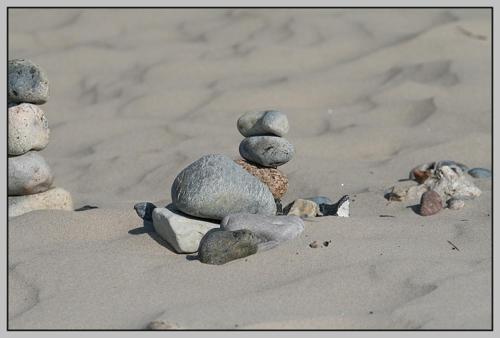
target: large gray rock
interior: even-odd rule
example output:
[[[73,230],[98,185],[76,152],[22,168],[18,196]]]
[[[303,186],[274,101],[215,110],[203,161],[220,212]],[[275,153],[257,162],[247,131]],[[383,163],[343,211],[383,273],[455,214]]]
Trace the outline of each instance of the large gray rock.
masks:
[[[202,237],[210,230],[214,228],[218,228],[219,224],[204,221],[187,217],[179,212],[165,208],[155,208],[152,213],[152,220],[155,231],[175,249],[179,253],[192,253],[197,251]]]
[[[8,195],[10,196],[34,194],[46,191],[49,189],[53,181],[53,176],[50,168],[44,158],[36,152],[32,151],[22,155],[8,158]]]
[[[244,229],[252,231],[260,240],[258,247],[259,251],[267,250],[282,242],[293,239],[300,235],[304,230],[304,223],[300,217],[294,216],[270,216],[242,213],[227,215],[221,222],[221,229],[232,231]]]
[[[256,253],[258,249],[258,244],[259,240],[257,236],[248,230],[227,231],[219,229],[212,229],[205,234],[200,243],[198,254],[200,261],[204,263],[217,265],[224,264],[230,261],[248,256]]]
[[[276,167],[284,164],[291,160],[295,151],[293,146],[289,141],[284,138],[273,136],[254,136],[245,138],[240,144],[239,151],[241,156],[246,160],[268,167]]]
[[[48,209],[67,210],[73,210],[73,202],[70,193],[63,189],[59,188],[52,188],[44,192],[23,196],[8,196],[8,207],[9,217],[15,217],[31,211]]]
[[[43,104],[48,100],[49,92],[49,82],[46,74],[44,70],[30,60],[20,59],[17,59],[8,61],[8,102],[22,102],[38,104]]]
[[[270,111],[248,112],[240,117],[237,122],[237,127],[241,134],[246,137],[272,134],[278,136],[284,136],[289,130],[289,124],[286,115],[278,111],[274,111]]]
[[[43,111],[38,106],[28,103],[25,103],[8,108],[8,155],[20,155],[32,150],[41,150],[45,148],[49,141],[50,130],[49,129],[48,122]]]
[[[181,212],[197,217],[219,220],[229,214],[243,212],[258,214],[276,215],[276,207],[272,193],[267,186],[228,157],[220,154],[212,154],[204,156],[191,164],[179,173],[172,185],[171,192],[172,202]]]

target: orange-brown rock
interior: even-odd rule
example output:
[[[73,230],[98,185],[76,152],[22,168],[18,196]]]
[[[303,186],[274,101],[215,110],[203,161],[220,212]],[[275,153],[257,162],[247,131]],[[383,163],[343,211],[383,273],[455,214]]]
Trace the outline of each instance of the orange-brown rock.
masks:
[[[440,196],[437,192],[433,190],[429,190],[423,194],[421,198],[420,209],[420,214],[423,216],[428,216],[433,215],[439,212],[442,208],[442,200]]]
[[[286,175],[278,169],[274,168],[265,167],[240,159],[234,161],[241,166],[251,174],[256,177],[261,181],[268,186],[271,192],[275,199],[281,199],[283,195],[287,192],[288,188],[288,179]]]

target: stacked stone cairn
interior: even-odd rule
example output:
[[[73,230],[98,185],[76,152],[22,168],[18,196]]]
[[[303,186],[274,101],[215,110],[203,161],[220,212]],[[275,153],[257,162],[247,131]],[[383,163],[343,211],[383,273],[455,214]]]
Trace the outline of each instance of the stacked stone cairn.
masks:
[[[288,189],[288,180],[285,174],[276,168],[292,160],[295,151],[292,144],[283,137],[289,130],[288,120],[285,114],[277,111],[248,112],[238,119],[237,128],[245,138],[240,144],[239,151],[243,158],[235,161],[224,155],[218,154],[205,155],[182,170],[175,179],[171,188],[172,203],[162,209],[149,202],[138,203],[134,207],[138,215],[146,222],[152,222],[156,232],[178,253],[191,253],[198,252],[198,257],[201,262],[211,264],[223,264],[227,262],[273,248],[281,243],[295,238],[303,232],[304,228],[303,218],[308,217],[298,205],[303,201],[312,203],[315,207],[314,216],[322,216],[321,209],[326,214],[336,214],[340,202],[335,204],[325,197],[315,197],[305,200],[297,200],[287,207],[288,215],[284,215],[281,205],[281,199]]]
[[[50,132],[47,119],[43,110],[38,106],[47,102],[49,94],[49,82],[45,71],[31,61],[22,59],[8,61],[8,209],[9,217],[17,216],[34,210],[47,209],[54,209],[73,210],[73,204],[70,194],[62,188],[52,187],[54,177],[50,168],[39,152],[47,146]]]

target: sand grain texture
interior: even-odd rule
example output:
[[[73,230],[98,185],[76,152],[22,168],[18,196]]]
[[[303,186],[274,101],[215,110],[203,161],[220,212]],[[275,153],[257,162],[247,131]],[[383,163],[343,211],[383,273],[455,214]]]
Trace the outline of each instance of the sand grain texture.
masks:
[[[491,185],[489,180],[474,180],[484,193],[458,211],[445,209],[433,216],[421,217],[410,203],[385,201],[382,194],[418,164],[447,158],[475,167],[491,168],[490,14],[487,10],[219,10],[29,10],[11,9],[9,21],[9,57],[31,59],[45,69],[51,82],[51,98],[43,107],[51,127],[51,141],[43,153],[53,170],[56,184],[71,192],[76,208],[88,204],[100,208],[84,211],[35,211],[9,220],[9,329],[140,329],[157,320],[187,328],[308,328],[489,329],[491,325]],[[241,137],[235,124],[242,112],[273,108],[287,113],[291,130],[286,136],[296,149],[293,160],[279,168],[288,176],[289,188],[283,206],[297,198],[324,195],[336,200],[346,193],[351,196],[351,218],[325,217],[308,220],[303,235],[274,249],[220,266],[207,265],[174,253],[135,213],[132,206],[139,201],[170,202],[170,185],[181,169],[207,153],[223,153],[236,160]],[[309,248],[309,242],[332,241],[328,247]]]

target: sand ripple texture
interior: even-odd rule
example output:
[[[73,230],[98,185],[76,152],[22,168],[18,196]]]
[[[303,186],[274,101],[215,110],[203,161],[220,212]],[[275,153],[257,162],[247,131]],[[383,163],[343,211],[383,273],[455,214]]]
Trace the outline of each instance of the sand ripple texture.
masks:
[[[438,8],[397,10],[308,9],[259,10],[239,9],[187,10],[179,9],[95,10],[87,9],[9,10],[9,58],[28,58],[43,66],[51,78],[51,99],[44,107],[51,124],[51,144],[44,151],[59,185],[71,192],[76,207],[87,204],[101,207],[83,212],[37,211],[9,221],[9,328],[143,328],[156,319],[188,328],[491,328],[491,186],[487,180],[478,185],[484,193],[459,211],[446,210],[425,219],[414,212],[410,205],[384,200],[382,191],[418,164],[448,158],[475,167],[491,168],[491,39],[489,10],[451,10]],[[284,205],[300,197],[323,195],[335,199],[347,193],[351,198],[351,218],[325,217],[308,221],[303,235],[277,248],[215,268],[173,253],[148,225],[138,221],[132,206],[139,201],[169,201],[171,183],[182,169],[205,154],[223,153],[236,160],[241,137],[234,123],[245,111],[274,109],[286,112],[291,127],[287,137],[297,150],[293,160],[279,168],[288,176],[289,186]],[[332,240],[329,246],[311,250],[307,244]]]

